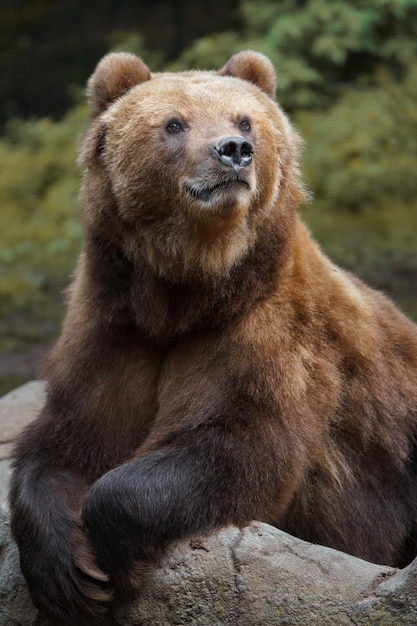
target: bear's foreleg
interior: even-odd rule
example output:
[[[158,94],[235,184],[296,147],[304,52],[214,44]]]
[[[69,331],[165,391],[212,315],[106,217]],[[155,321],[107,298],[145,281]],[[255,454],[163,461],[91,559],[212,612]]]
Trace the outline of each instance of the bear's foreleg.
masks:
[[[86,489],[84,481],[72,472],[44,466],[39,459],[32,458],[18,464],[13,477],[10,496],[13,534],[19,546],[21,569],[27,581],[35,607],[61,622],[68,620],[78,624],[83,623],[80,616],[97,617],[107,612],[108,604],[112,597],[112,591],[108,577],[98,566],[89,541],[81,522],[79,512],[81,499]]]
[[[277,459],[277,451],[267,434],[252,437],[250,432],[240,435],[217,428],[208,427],[177,435],[168,445],[124,464],[108,472],[93,485],[84,502],[83,518],[101,568],[109,574],[116,588],[121,590],[139,587],[146,571],[166,546],[174,540],[213,530],[230,524],[243,525],[253,519],[268,521],[276,520],[287,505],[299,476],[300,463],[295,463],[295,456],[288,448],[286,458]]]

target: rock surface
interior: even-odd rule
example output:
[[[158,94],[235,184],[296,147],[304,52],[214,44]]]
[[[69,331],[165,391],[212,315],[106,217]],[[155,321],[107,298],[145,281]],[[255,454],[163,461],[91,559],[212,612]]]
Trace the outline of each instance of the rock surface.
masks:
[[[7,394],[0,399],[0,508],[7,509],[7,497],[8,483],[10,472],[10,456],[13,443],[19,433],[24,427],[28,423],[36,417],[45,399],[45,383],[40,381],[32,381]]]
[[[360,626],[364,625],[387,626],[417,626],[417,560],[403,570],[372,564],[336,551],[304,542],[265,524],[254,522],[242,530],[230,527],[208,537],[198,537],[178,543],[169,550],[160,566],[153,571],[137,598],[127,601],[114,601],[112,614],[101,626],[256,626]],[[0,626],[61,626],[42,617],[33,606],[19,568],[17,548],[10,537],[10,524],[4,510],[0,515]],[[11,443],[21,428],[36,415],[44,399],[44,383],[30,383],[0,399],[0,483],[4,500]]]

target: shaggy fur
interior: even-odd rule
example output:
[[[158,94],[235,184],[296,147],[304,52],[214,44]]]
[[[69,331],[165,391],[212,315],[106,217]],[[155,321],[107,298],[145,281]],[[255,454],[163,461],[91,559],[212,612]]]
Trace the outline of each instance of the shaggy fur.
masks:
[[[89,84],[92,120],[83,142],[81,158],[86,170],[83,188],[85,243],[69,296],[68,311],[61,336],[48,360],[48,399],[40,417],[25,430],[16,448],[11,493],[13,532],[20,549],[22,568],[37,606],[59,619],[80,619],[104,612],[114,589],[121,591],[140,586],[147,569],[171,540],[233,524],[243,525],[254,518],[270,523],[310,541],[318,542],[382,564],[402,565],[414,557],[416,525],[417,329],[384,297],[331,263],[319,250],[295,212],[305,196],[296,165],[300,139],[273,99],[276,79],[270,60],[249,50],[234,56],[220,71],[151,74],[143,62],[131,54],[110,54],[101,61]]]

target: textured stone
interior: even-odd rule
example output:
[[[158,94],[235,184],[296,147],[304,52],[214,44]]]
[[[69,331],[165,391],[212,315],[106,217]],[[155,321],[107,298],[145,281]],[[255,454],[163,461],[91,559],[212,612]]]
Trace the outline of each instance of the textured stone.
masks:
[[[35,418],[39,411],[45,399],[45,383],[40,381],[32,381],[7,394],[0,399],[0,509],[7,510],[7,498],[8,484],[10,473],[10,457],[14,441],[25,425]]]
[[[111,615],[101,626],[192,626],[276,626],[329,626],[348,625],[415,626],[417,622],[417,563],[401,571],[369,563],[330,549],[309,544],[265,524],[254,522],[243,530],[231,527],[210,536],[180,542],[168,551],[160,566],[153,571],[136,599],[114,602]],[[8,520],[4,515],[0,520],[0,624],[10,626],[60,626],[41,617],[31,604],[29,595],[19,570],[17,549],[10,537]]]
[[[3,626],[31,626],[35,624],[37,613],[31,602],[25,583],[19,568],[17,547],[12,541],[10,537],[10,523],[4,515],[0,513],[0,624]]]
[[[36,417],[45,399],[45,383],[40,381],[32,381],[7,394],[0,399],[0,459],[8,458],[10,450],[10,444],[16,437],[26,424]]]
[[[0,510],[8,511],[8,500],[7,502],[8,494],[9,480],[11,471],[10,466],[10,462],[7,460],[0,460]]]

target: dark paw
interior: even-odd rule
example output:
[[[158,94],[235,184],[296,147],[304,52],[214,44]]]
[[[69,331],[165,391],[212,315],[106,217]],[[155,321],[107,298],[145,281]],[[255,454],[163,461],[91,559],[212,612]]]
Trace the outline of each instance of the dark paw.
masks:
[[[108,611],[109,603],[112,599],[113,590],[108,577],[98,566],[92,551],[84,535],[79,530],[76,543],[73,535],[73,543],[62,544],[54,550],[50,545],[48,550],[39,553],[38,559],[26,559],[23,553],[21,559],[22,569],[27,581],[33,602],[40,611],[64,624],[70,622],[74,624],[82,624],[88,619],[104,617]]]
[[[122,469],[112,470],[92,486],[84,501],[82,517],[100,567],[109,573],[112,583],[119,593],[128,593],[140,587],[149,570],[159,558],[164,542],[157,530],[157,525],[154,521],[146,490],[138,489],[136,482],[126,478],[126,466]]]

